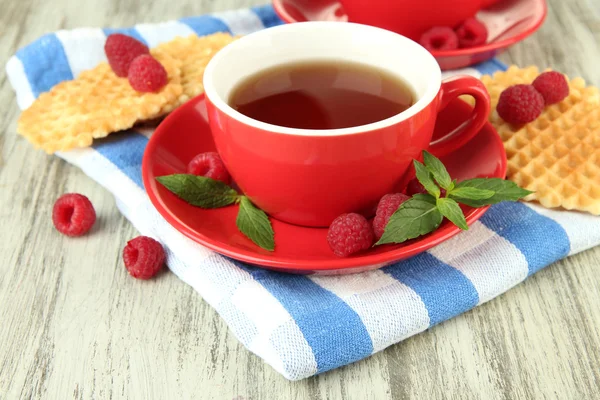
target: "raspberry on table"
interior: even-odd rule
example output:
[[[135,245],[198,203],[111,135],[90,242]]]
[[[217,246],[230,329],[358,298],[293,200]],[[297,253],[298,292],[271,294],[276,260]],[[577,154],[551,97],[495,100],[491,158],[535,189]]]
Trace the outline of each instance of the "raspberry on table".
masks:
[[[104,46],[105,53],[107,57],[110,66],[117,76],[122,77],[127,77],[129,68],[133,60],[137,57],[143,54],[149,54],[149,50],[146,45],[132,37],[120,33],[116,33],[108,36]]]
[[[127,242],[123,250],[123,258],[125,266],[128,271],[134,278],[146,280],[151,278],[157,274],[164,265],[165,257],[164,249],[160,243],[150,237],[144,236],[139,236]]]
[[[75,193],[69,193],[62,196],[56,201],[53,207],[52,219],[55,227],[59,232],[65,235],[74,237],[83,235],[89,231],[95,222],[96,218],[96,214],[93,206],[89,199],[83,195]]]
[[[429,51],[444,50],[453,50],[458,48],[458,36],[450,27],[434,27],[422,34],[419,43]]]
[[[458,37],[459,48],[468,48],[477,46],[485,44],[487,40],[488,34],[486,26],[475,18],[468,18],[456,29],[456,33]]]
[[[349,213],[338,216],[332,223],[329,228],[327,236],[327,240],[330,247],[337,256],[342,257],[347,257],[351,255],[370,248],[374,241],[372,226],[364,216],[354,213]]]
[[[167,84],[168,80],[167,73],[163,66],[153,57],[148,54],[138,56],[138,57],[133,60],[129,68],[128,75],[127,74],[129,82],[133,89],[139,92],[157,92]]]
[[[531,85],[520,84],[518,85],[510,86],[501,93],[497,106],[498,115],[507,122],[516,125],[528,123],[537,119],[544,109],[545,103],[543,96]]]
[[[568,83],[564,75],[555,71],[549,71],[541,74],[533,81],[532,86],[543,96],[546,105],[554,104],[560,102],[568,96],[570,91]]]
[[[221,181],[227,184],[230,182],[230,176],[218,153],[214,152],[208,152],[199,154],[192,159],[187,166],[187,172],[190,174],[206,177]]]
[[[390,218],[399,207],[403,203],[411,197],[401,193],[396,193],[394,194],[387,194],[380,199],[377,209],[376,214],[373,220],[373,228],[376,240],[380,239]]]

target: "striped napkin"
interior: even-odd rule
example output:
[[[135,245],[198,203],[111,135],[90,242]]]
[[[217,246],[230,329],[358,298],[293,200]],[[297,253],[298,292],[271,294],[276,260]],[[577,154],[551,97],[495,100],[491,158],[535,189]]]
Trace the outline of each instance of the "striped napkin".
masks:
[[[170,226],[152,206],[142,184],[141,171],[142,156],[152,129],[117,134],[96,142],[93,147],[60,154],[61,158],[78,167],[113,194],[120,210],[142,234],[154,237],[166,247],[168,267],[183,281],[193,286],[204,299],[214,307],[240,341],[288,379],[297,380],[357,361],[498,296],[542,268],[559,259],[600,244],[600,218],[574,212],[550,211],[531,204],[509,203],[495,205],[467,231],[420,255],[380,270],[345,276],[298,276],[282,274],[248,266],[215,253],[191,241]],[[18,104],[24,110],[41,93],[104,60],[103,44],[107,34],[117,31],[132,35],[152,47],[180,35],[204,35],[218,31],[245,34],[282,23],[269,6],[181,19],[157,24],[141,24],[125,29],[79,29],[48,34],[20,50],[7,62],[7,74],[16,92]],[[492,61],[459,72],[477,76],[504,68],[500,62]]]

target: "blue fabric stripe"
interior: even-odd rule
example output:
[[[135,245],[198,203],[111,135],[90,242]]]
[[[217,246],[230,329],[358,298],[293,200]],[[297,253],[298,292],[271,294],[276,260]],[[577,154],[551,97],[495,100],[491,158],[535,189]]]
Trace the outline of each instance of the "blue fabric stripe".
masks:
[[[140,34],[134,27],[130,27],[132,28],[104,28],[103,31],[106,36],[107,36],[114,33],[119,33],[124,34],[130,36],[147,45],[149,44],[145,41],[145,40]]]
[[[456,269],[442,262],[428,253],[422,253],[409,259],[383,269],[383,271],[413,289],[421,298],[428,312],[431,326],[460,314],[476,306],[479,301],[479,296],[472,282]]]
[[[503,71],[507,69],[507,66],[503,63],[493,58],[493,59],[483,62],[474,66],[474,68],[482,74],[487,75],[491,75],[495,72],[499,71],[499,70]]]
[[[208,15],[204,15],[200,16],[183,18],[179,20],[179,21],[189,26],[193,30],[195,31],[197,35],[202,36],[219,32],[227,32],[231,33],[229,27],[221,20],[215,17]]]
[[[16,55],[22,63],[34,96],[37,98],[40,94],[49,90],[55,85],[65,80],[70,80],[74,78],[65,52],[62,44],[55,34],[48,34],[41,37],[29,45],[17,51]]]
[[[528,263],[529,275],[533,274],[549,264],[567,256],[570,250],[570,242],[564,229],[556,221],[537,213],[522,203],[514,202],[502,202],[491,207],[480,220],[484,224],[517,247],[524,255]]]
[[[253,12],[259,17],[266,29],[267,28],[283,24],[284,23],[279,17],[276,13],[271,5],[267,5],[263,6],[252,7],[251,10]]]
[[[249,273],[279,301],[292,317],[300,329],[312,350],[317,363],[318,373],[324,372],[340,366],[345,365],[369,356],[373,351],[373,346],[371,338],[358,314],[341,299],[331,292],[323,288],[304,276],[284,274],[252,267],[236,261],[230,260],[236,265]]]
[[[135,183],[140,187],[143,188],[142,174],[141,167],[144,151],[148,141],[146,137],[134,131],[125,131],[125,132],[113,134],[104,139],[94,141],[93,148],[112,163]]]

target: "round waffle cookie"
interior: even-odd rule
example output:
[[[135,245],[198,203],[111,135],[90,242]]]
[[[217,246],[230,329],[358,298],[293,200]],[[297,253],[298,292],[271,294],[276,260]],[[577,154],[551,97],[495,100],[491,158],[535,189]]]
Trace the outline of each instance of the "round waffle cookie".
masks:
[[[70,150],[74,148],[90,146],[94,138],[102,138],[113,132],[131,128],[136,122],[156,118],[166,114],[165,109],[176,104],[182,93],[181,76],[181,62],[168,54],[157,50],[152,50],[152,54],[163,66],[167,72],[169,82],[157,93],[141,93],[134,90],[126,79],[116,76],[107,63],[101,63],[94,68],[81,73],[76,79],[59,83],[49,91],[41,94],[30,107],[23,111],[18,121],[17,132],[24,136],[37,148],[42,148],[48,153]]]
[[[576,78],[569,81],[570,94],[563,101],[546,107],[540,117],[531,123],[520,126],[514,126],[504,121],[495,110],[500,95],[507,87],[518,84],[530,84],[541,72],[535,67],[520,69],[512,65],[507,71],[497,72],[492,76],[483,76],[482,80],[490,94],[493,110],[490,116],[490,121],[495,127],[503,140],[507,154],[508,164],[507,178],[524,188],[535,192],[524,199],[530,201],[535,200],[547,208],[561,207],[565,209],[585,211],[600,216],[600,94],[597,88],[585,85],[584,79]]]
[[[182,65],[181,70],[181,81],[183,88],[183,92],[175,105],[168,104],[165,109],[167,112],[184,103],[190,99],[204,92],[202,81],[205,68],[212,56],[228,44],[236,39],[228,33],[216,33],[201,37],[194,35],[186,37],[178,37],[168,42],[163,43],[157,46],[156,49],[165,53],[176,59],[181,61]]]

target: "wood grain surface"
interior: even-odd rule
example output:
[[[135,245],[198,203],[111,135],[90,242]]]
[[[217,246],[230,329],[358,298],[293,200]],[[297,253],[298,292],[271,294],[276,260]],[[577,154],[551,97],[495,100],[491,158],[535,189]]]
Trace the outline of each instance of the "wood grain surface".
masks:
[[[550,266],[499,298],[353,365],[298,382],[287,381],[237,342],[218,315],[189,287],[169,272],[147,283],[128,277],[119,254],[125,242],[137,233],[119,213],[111,195],[74,167],[34,149],[14,132],[19,111],[11,88],[4,73],[0,77],[0,338],[0,399],[13,399],[413,399],[600,399],[600,247]],[[84,1],[0,0],[0,60],[4,61],[19,48],[46,32],[83,26],[127,26],[141,21],[152,22],[259,4],[265,0],[212,0],[148,1],[88,0]],[[550,0],[549,16],[541,30],[500,57],[504,62],[555,68],[600,86],[600,0]],[[54,232],[50,219],[52,203],[60,194],[73,191],[88,195],[96,207],[99,219],[90,236],[70,240]]]

